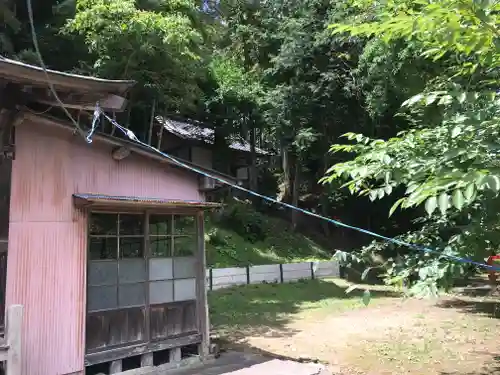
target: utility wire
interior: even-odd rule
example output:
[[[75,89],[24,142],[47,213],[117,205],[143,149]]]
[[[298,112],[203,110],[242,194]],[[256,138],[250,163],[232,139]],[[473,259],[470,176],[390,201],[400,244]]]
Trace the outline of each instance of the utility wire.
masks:
[[[125,134],[128,138],[144,147],[149,149],[161,155],[175,164],[181,167],[192,171],[203,176],[207,177],[234,188],[272,203],[283,206],[302,213],[306,215],[320,219],[341,227],[357,231],[385,241],[426,253],[431,253],[462,263],[474,265],[483,268],[491,270],[500,271],[500,267],[493,266],[468,259],[444,253],[437,250],[409,243],[375,233],[365,229],[349,225],[341,222],[289,204],[261,194],[232,183],[222,178],[210,174],[197,168],[186,164],[172,156],[161,151],[139,140],[132,131],[122,126],[103,112],[97,102],[93,117],[92,128],[89,133],[84,132],[65,107],[58,95],[51,80],[40,52],[34,23],[32,5],[31,0],[26,0],[28,11],[33,43],[41,65],[46,77],[50,89],[56,100],[61,106],[67,116],[75,126],[88,143],[92,142],[92,137],[97,127],[101,114],[113,125]]]
[[[36,54],[37,54],[41,67],[46,77],[47,83],[53,95],[56,100],[60,105],[66,115],[75,126],[78,132],[88,141],[87,134],[82,129],[78,123],[72,116],[66,108],[64,104],[60,99],[51,80],[49,75],[45,64],[40,51],[39,45],[34,23],[32,4],[32,0],[26,0],[30,24],[32,39]]]
[[[220,177],[215,176],[183,162],[174,157],[159,150],[139,140],[135,134],[130,130],[122,126],[103,112],[100,108],[96,109],[113,125],[127,136],[131,140],[152,151],[159,154],[179,166],[185,169],[190,170],[200,175],[207,177],[251,195],[275,204],[280,205],[318,219],[326,221],[340,227],[353,230],[401,246],[407,247],[421,252],[438,255],[460,263],[469,264],[490,270],[500,271],[500,267],[492,266],[485,263],[478,262],[473,260],[449,254],[446,254],[441,251],[434,249],[405,242],[400,240],[375,233],[365,229],[349,225],[341,222],[315,213],[292,205],[258,193],[251,190],[235,184]]]

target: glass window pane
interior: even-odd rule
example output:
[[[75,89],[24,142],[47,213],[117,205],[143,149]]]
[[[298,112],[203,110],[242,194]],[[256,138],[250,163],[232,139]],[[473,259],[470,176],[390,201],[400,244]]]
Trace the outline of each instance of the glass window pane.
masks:
[[[90,261],[88,268],[88,285],[94,286],[101,285],[117,285],[117,279],[118,263],[115,261]]]
[[[141,258],[142,259],[127,259],[119,261],[119,284],[128,283],[135,283],[145,281],[146,274],[145,265],[146,265],[145,260]]]
[[[119,286],[119,306],[122,307],[141,306],[145,304],[145,288],[144,283],[139,283],[137,284],[127,284]]]
[[[174,234],[179,235],[195,235],[196,233],[196,225],[195,216],[177,215],[174,218]]]
[[[150,248],[150,252],[152,257],[172,257],[171,244],[171,237],[158,237],[150,236],[149,238]]]
[[[173,281],[157,281],[149,283],[150,287],[149,289],[150,295],[150,304],[156,304],[173,302]]]
[[[92,235],[106,235],[108,236],[117,234],[117,222],[118,214],[91,213],[90,220],[90,224],[89,233]]]
[[[144,235],[144,215],[136,214],[119,214],[119,229],[120,235]]]
[[[149,235],[167,235],[171,234],[172,220],[172,215],[150,215],[149,222]]]
[[[92,260],[117,259],[117,238],[109,237],[89,237],[89,259]]]
[[[173,253],[174,257],[191,256],[195,254],[197,246],[197,240],[195,236],[188,236],[184,237],[174,237],[174,246]]]
[[[95,287],[88,287],[88,310],[91,311],[106,309],[113,309],[117,307],[117,286],[97,286]]]
[[[174,260],[174,279],[190,278],[194,278],[196,275],[196,259],[193,257],[183,257],[179,258],[175,257]]]
[[[189,300],[196,299],[196,279],[192,279],[174,280],[174,293],[175,301],[184,301]]]
[[[158,258],[154,259],[149,259],[149,280],[168,280],[173,278],[173,258]]]
[[[126,237],[124,238],[120,238],[120,258],[143,258],[143,249],[144,237]]]

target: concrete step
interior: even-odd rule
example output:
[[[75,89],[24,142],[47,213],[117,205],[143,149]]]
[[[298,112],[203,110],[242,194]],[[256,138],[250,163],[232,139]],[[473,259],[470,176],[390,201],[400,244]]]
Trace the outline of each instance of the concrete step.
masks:
[[[168,375],[329,375],[324,366],[318,364],[300,363],[295,361],[274,359],[254,354],[236,353],[224,353],[217,359],[210,363],[199,366],[169,372]]]

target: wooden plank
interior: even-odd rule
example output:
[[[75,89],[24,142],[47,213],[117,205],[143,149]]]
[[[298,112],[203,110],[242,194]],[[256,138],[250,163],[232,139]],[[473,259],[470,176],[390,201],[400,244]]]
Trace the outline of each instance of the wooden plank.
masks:
[[[210,330],[208,306],[206,279],[206,259],[204,231],[204,213],[199,211],[197,218],[198,250],[196,255],[197,259],[197,310],[196,314],[198,318],[198,329],[202,336],[202,341],[199,350],[199,355],[203,358],[207,357],[210,353]]]
[[[6,375],[21,375],[22,353],[22,332],[23,310],[23,305],[10,305],[7,310],[6,337],[8,349],[7,358],[7,368]]]
[[[143,354],[158,351],[194,344],[199,344],[202,340],[202,335],[198,334],[195,334],[173,338],[160,342],[145,344],[141,344],[108,350],[96,353],[87,354],[85,357],[85,366],[108,362],[115,360]]]

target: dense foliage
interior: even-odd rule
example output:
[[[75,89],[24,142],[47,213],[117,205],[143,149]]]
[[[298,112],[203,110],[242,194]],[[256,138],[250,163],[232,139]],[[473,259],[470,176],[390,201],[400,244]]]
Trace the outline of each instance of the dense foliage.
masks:
[[[237,133],[249,141],[250,187],[319,213],[416,244],[433,247],[450,255],[481,259],[498,248],[500,237],[496,236],[500,171],[497,160],[499,99],[497,94],[499,55],[498,3],[488,0],[394,0],[377,3],[365,0],[247,0],[49,0],[33,5],[37,35],[45,62],[51,68],[110,78],[137,80],[128,111],[117,118],[145,141],[153,114],[173,114],[205,121],[215,127],[216,167],[224,172],[228,162],[226,135]],[[350,249],[365,245],[359,252],[338,253],[344,261],[382,269],[389,283],[419,280],[412,291],[419,293],[435,292],[437,287],[450,285],[452,280],[469,269],[444,258],[374,241],[355,233],[345,233],[323,222],[253,202],[259,210],[288,219],[294,229],[314,234],[336,249]],[[21,0],[9,0],[1,4],[0,53],[35,64],[39,58],[33,53],[26,3]],[[275,157],[263,160],[256,156],[256,147],[267,147],[275,152]],[[340,145],[344,133],[350,142]]]
[[[423,206],[428,216],[420,230],[401,236],[407,241],[428,245],[440,250],[441,254],[470,258],[482,262],[488,255],[497,251],[500,239],[496,234],[500,217],[497,210],[500,187],[500,171],[498,162],[500,98],[497,93],[498,83],[500,20],[498,16],[500,6],[497,2],[443,0],[430,2],[424,1],[411,2],[397,1],[373,8],[371,3],[358,2],[361,15],[369,13],[372,17],[359,19],[357,23],[346,25],[332,24],[335,34],[347,32],[351,34],[377,38],[388,44],[403,42],[416,47],[419,55],[427,59],[429,65],[439,64],[440,68],[420,92],[402,103],[401,114],[412,124],[412,128],[389,139],[376,139],[352,133],[345,136],[355,143],[332,146],[332,152],[351,152],[355,154],[354,159],[332,166],[324,182],[347,178],[347,186],[352,193],[369,196],[371,200],[382,199],[402,190],[390,211]],[[457,266],[441,255],[419,254],[410,252],[400,262],[392,261],[387,273],[391,281],[399,282],[417,271],[421,281],[412,288],[415,293],[435,293],[437,284],[450,285],[450,280],[465,270],[462,265]],[[364,255],[381,249],[379,243],[364,250]]]

